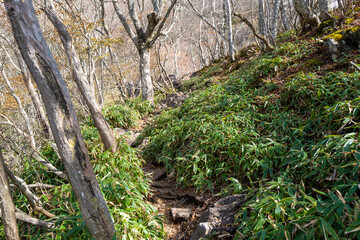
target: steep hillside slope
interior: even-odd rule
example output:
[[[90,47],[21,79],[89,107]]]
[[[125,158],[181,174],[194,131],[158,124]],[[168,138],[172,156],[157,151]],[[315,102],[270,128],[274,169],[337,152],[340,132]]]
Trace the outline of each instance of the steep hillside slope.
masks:
[[[353,51],[336,61],[325,55],[324,43],[319,39],[323,36],[297,38],[292,32],[283,36],[275,51],[248,57],[246,51],[236,63],[221,62],[213,64],[185,83],[184,88],[193,90],[189,99],[179,108],[169,110],[154,119],[153,124],[146,129],[144,136],[149,138],[149,143],[142,154],[146,160],[160,162],[177,177],[178,185],[195,187],[199,191],[209,191],[223,195],[242,193],[247,194],[247,202],[238,213],[236,239],[353,239],[360,238],[359,195],[359,134],[360,74],[349,62],[359,62],[360,58],[358,50]]]

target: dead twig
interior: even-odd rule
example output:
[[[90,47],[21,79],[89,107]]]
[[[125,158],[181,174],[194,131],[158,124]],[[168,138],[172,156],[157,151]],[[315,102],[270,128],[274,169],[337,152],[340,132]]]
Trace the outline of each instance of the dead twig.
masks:
[[[350,64],[356,68],[356,69],[360,71],[360,67],[356,64],[354,62],[350,61]]]

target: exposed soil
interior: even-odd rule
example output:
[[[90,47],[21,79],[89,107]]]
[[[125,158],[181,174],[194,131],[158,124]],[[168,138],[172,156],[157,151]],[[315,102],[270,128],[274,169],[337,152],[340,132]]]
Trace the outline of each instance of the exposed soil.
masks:
[[[151,194],[148,200],[157,208],[158,214],[165,217],[164,224],[164,228],[169,240],[181,240],[190,239],[191,235],[194,231],[198,223],[201,212],[207,209],[209,205],[213,203],[217,198],[205,193],[201,194],[195,193],[194,189],[186,188],[178,188],[176,185],[176,181],[174,177],[167,174],[165,167],[155,163],[146,163],[143,168],[146,175],[148,175],[151,180]],[[178,219],[175,222],[170,210],[174,208],[181,209],[191,209],[192,214],[185,219]],[[149,124],[151,123],[153,115],[146,116],[137,124],[137,128],[132,130],[139,132]],[[142,149],[143,145],[139,145],[138,148]],[[146,144],[145,140],[142,144]],[[159,108],[157,111],[161,111]]]
[[[201,195],[195,193],[189,189],[182,189],[176,188],[176,182],[174,178],[166,174],[164,167],[160,166],[155,166],[151,164],[146,164],[143,169],[146,174],[152,179],[151,188],[153,193],[151,196],[150,201],[158,210],[158,214],[165,216],[164,229],[168,236],[168,239],[178,240],[189,239],[197,224],[201,212],[206,210],[210,202],[215,199],[209,196]],[[171,213],[172,208],[192,209],[192,213],[189,218],[175,222]]]

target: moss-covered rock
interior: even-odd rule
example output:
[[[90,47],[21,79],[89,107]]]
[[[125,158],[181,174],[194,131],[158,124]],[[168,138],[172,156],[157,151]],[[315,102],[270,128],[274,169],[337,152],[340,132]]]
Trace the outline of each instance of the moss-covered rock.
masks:
[[[330,39],[330,38],[335,40],[337,41],[342,40],[344,36],[343,36],[342,32],[343,34],[343,30],[339,30],[341,31],[337,31],[328,35],[323,38],[324,40],[329,39]]]
[[[340,30],[328,35],[323,38],[325,43],[326,48],[329,55],[334,59],[340,58],[345,52],[345,54],[349,52],[354,49],[358,49],[359,48],[360,38],[360,30],[358,26],[354,27],[353,27],[342,30]]]
[[[328,35],[323,38],[324,40],[329,39],[333,39],[337,41],[343,40],[346,42],[347,42],[351,41],[352,43],[357,42],[359,42],[360,38],[360,34],[359,27],[357,26],[355,27],[353,27],[345,29],[340,30],[335,32]],[[354,40],[356,41],[353,41]]]

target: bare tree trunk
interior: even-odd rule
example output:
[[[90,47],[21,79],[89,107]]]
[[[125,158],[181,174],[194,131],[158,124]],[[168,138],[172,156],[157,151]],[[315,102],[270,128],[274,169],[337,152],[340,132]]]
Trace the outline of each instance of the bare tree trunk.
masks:
[[[199,26],[199,39],[197,43],[195,43],[195,47],[197,45],[199,50],[198,51],[197,50],[198,54],[200,60],[201,68],[207,65],[206,56],[205,56],[202,44],[202,26],[203,21],[204,20],[200,19]]]
[[[275,0],[273,10],[271,22],[270,31],[273,41],[274,46],[276,42],[276,40],[275,42],[278,30],[277,28],[278,18],[278,13],[280,0]]]
[[[178,78],[179,71],[178,64],[178,57],[180,53],[179,54],[178,48],[178,44],[176,41],[175,43],[172,47],[174,54],[174,59],[175,71],[174,75],[175,73],[176,78]],[[173,82],[170,78],[169,81],[173,89],[174,89],[173,84]]]
[[[317,27],[321,24],[318,14],[314,12],[314,11],[305,1],[301,0],[294,0],[294,6],[298,14],[300,15],[301,19],[301,24],[304,31],[305,29],[305,25],[308,24],[311,26],[316,27]]]
[[[17,1],[19,0],[5,0],[4,2],[12,27],[13,32],[23,57],[38,87],[43,98],[54,138],[59,150],[60,155],[70,182],[80,206],[85,224],[95,239],[110,239],[114,236],[115,231],[111,216],[101,192],[90,162],[89,158],[69,93],[55,61],[45,40],[32,4],[31,0]]]
[[[135,5],[134,0],[126,0],[127,8],[135,31],[132,30],[125,16],[121,12],[116,0],[112,0],[115,11],[121,22],[127,34],[131,39],[137,48],[140,56],[140,75],[142,87],[142,96],[143,100],[147,100],[153,103],[154,101],[154,95],[153,84],[151,80],[150,61],[150,50],[154,45],[160,35],[166,36],[173,27],[174,21],[173,21],[166,32],[164,31],[164,26],[172,11],[176,12],[174,8],[178,0],[172,0],[164,16],[161,16],[161,9],[162,1],[152,1],[153,9],[154,11],[147,15],[147,26],[140,20]]]
[[[10,186],[8,180],[5,170],[4,160],[2,154],[2,150],[0,147],[0,205],[2,217],[2,221],[4,226],[5,234],[5,239],[10,240],[20,240],[19,236],[16,219],[15,210],[15,205],[14,205],[10,190]]]
[[[230,0],[224,0],[224,13],[227,24],[228,30],[228,38],[229,52],[229,56],[233,62],[235,60],[234,51],[233,35],[232,30],[232,18],[231,5]]]
[[[215,38],[216,36],[214,51],[215,54],[214,55],[218,57],[224,54],[222,53],[221,52],[221,48],[220,46],[223,39],[219,36],[219,32],[217,28],[216,17],[216,0],[212,0],[211,4],[212,6],[212,12],[211,16],[212,20],[212,25],[213,25],[215,29],[214,30]],[[215,57],[214,58],[215,60]]]
[[[266,25],[264,17],[264,5],[263,0],[259,0],[258,11],[258,15],[259,21],[258,19],[259,25],[259,35],[263,35],[266,40]],[[263,49],[263,41],[260,45],[261,49]],[[255,28],[254,29],[255,31]]]
[[[40,220],[36,218],[30,216],[23,212],[19,209],[15,207],[16,212],[15,213],[16,219],[39,227],[44,227],[50,229],[52,229],[56,223],[47,221]],[[0,216],[2,216],[2,211],[0,211]]]
[[[112,130],[109,125],[106,121],[104,117],[100,106],[96,99],[95,95],[86,80],[86,76],[83,72],[80,61],[74,48],[72,44],[72,39],[70,35],[65,26],[57,15],[52,5],[52,1],[47,5],[44,10],[45,13],[56,29],[60,37],[66,52],[69,61],[72,67],[73,77],[83,98],[84,99],[94,121],[106,149],[111,149],[112,153],[116,151],[117,146],[113,131]]]
[[[144,48],[143,48],[139,51],[140,59],[140,76],[142,95],[142,99],[150,101],[152,103],[154,103],[154,93],[153,86],[150,73],[150,49]]]
[[[65,174],[57,169],[52,163],[44,159],[38,154],[37,149],[35,137],[32,126],[29,119],[28,115],[23,107],[20,99],[15,93],[14,89],[13,89],[11,84],[6,75],[5,71],[2,69],[1,71],[4,79],[7,84],[11,94],[17,103],[21,114],[25,120],[27,128],[29,133],[28,136],[30,141],[30,145],[34,152],[33,151],[32,157],[38,162],[49,169],[49,170],[57,175],[62,178],[66,178]],[[24,131],[22,135],[25,135]]]
[[[286,10],[284,5],[283,0],[281,0],[280,5],[281,18],[285,29],[285,31],[289,31],[290,29],[288,18],[286,14]]]
[[[192,44],[190,44],[190,48],[192,63],[192,69],[193,67],[192,71],[195,72],[197,70],[196,65],[195,58],[192,47]]]
[[[95,81],[98,92],[98,99],[99,107],[101,108],[103,107],[105,102],[104,93],[103,83],[104,77],[104,66],[103,61],[100,61],[99,64],[99,75],[101,76],[97,77],[96,71],[95,74]],[[102,53],[103,48],[100,48],[99,50],[100,56],[103,56],[103,51]],[[105,48],[105,55],[107,55],[107,52]]]
[[[344,5],[342,0],[337,0],[338,4],[338,8],[341,10],[344,9]]]

